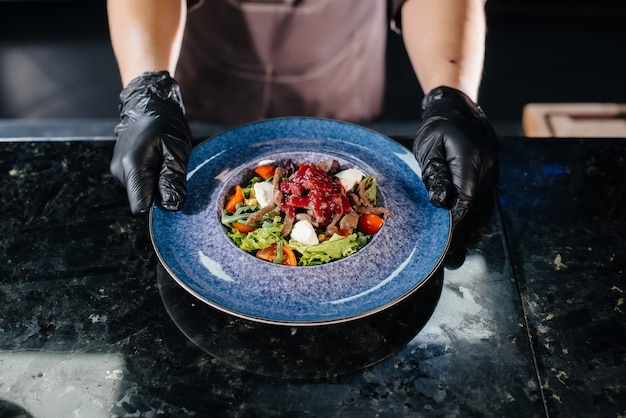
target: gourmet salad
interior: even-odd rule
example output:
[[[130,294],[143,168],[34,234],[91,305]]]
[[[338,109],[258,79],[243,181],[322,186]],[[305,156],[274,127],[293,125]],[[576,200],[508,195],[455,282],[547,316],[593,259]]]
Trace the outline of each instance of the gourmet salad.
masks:
[[[377,179],[354,168],[342,168],[337,161],[295,164],[291,159],[279,164],[262,164],[253,169],[254,173],[247,183],[238,185],[226,195],[225,204],[221,214],[221,222],[228,230],[227,234],[237,246],[259,258],[275,263],[293,266],[309,266],[323,264],[351,255],[364,246],[380,229],[391,212],[385,207],[377,206]]]

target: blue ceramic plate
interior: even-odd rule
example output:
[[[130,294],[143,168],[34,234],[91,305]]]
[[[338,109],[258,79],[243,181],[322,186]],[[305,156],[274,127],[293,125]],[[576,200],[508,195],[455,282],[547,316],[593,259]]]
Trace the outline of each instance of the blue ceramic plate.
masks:
[[[202,301],[225,312],[251,320],[282,325],[316,325],[343,322],[371,315],[397,303],[414,292],[429,279],[441,265],[451,237],[451,219],[449,211],[432,207],[422,183],[418,164],[411,152],[381,134],[353,124],[318,118],[278,118],[252,123],[225,131],[193,148],[188,167],[187,202],[180,212],[169,212],[156,205],[150,213],[150,234],[158,257],[168,272],[182,287]],[[377,178],[382,205],[393,211],[379,232],[357,253],[325,265],[305,267],[289,267],[260,260],[241,250],[228,238],[219,218],[226,195],[235,185],[247,181],[256,165],[269,161],[283,161],[290,158],[294,162],[315,162],[335,159],[344,167],[355,167]]]

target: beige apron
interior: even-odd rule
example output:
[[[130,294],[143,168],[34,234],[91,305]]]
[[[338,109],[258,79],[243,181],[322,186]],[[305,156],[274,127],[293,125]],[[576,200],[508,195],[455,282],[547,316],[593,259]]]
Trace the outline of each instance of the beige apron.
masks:
[[[386,30],[386,2],[382,0],[207,0],[189,11],[186,31],[178,67],[175,76],[181,87],[187,114],[190,119],[210,120],[232,125],[265,118],[283,116],[318,116],[358,122],[372,119],[380,113],[384,90]]]

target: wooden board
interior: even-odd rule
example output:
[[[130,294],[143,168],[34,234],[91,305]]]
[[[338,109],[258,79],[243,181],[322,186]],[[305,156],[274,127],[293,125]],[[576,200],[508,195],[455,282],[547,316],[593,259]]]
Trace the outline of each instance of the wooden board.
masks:
[[[575,137],[588,138],[592,137],[603,138],[626,137],[626,104],[608,103],[532,103],[526,105],[523,110],[522,124],[525,135],[529,137]]]

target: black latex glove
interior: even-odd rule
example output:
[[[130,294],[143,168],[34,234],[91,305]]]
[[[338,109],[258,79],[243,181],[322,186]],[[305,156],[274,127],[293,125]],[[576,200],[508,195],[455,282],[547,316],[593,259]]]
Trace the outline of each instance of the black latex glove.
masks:
[[[132,80],[120,94],[120,123],[115,127],[116,142],[110,168],[111,173],[126,189],[131,212],[136,215],[147,211],[158,197],[164,208],[171,210],[179,210],[183,205],[186,194],[186,170],[191,148],[191,132],[185,117],[179,86],[166,70],[158,72],[147,72]]]
[[[473,200],[485,190],[494,187],[498,174],[498,149],[497,136],[481,108],[462,92],[453,88],[442,86],[434,89],[425,96],[422,102],[422,122],[413,145],[413,151],[422,169],[422,178],[428,192],[431,203],[436,206],[451,209],[454,228],[467,213]]]

